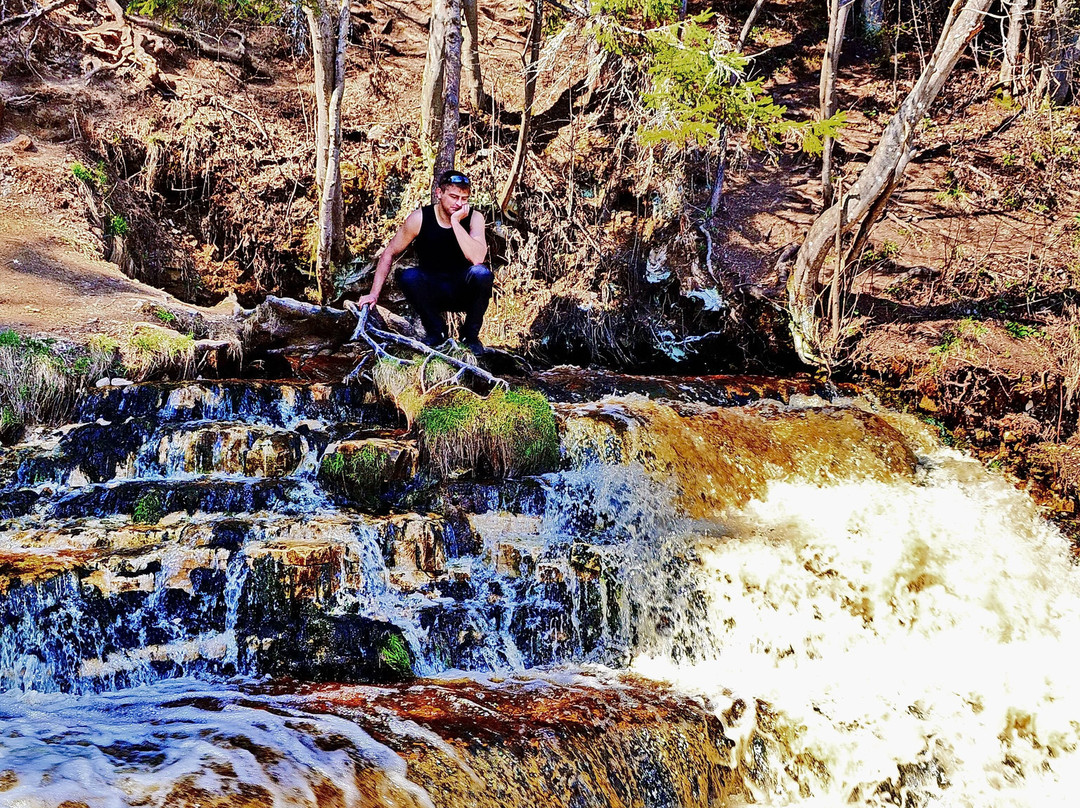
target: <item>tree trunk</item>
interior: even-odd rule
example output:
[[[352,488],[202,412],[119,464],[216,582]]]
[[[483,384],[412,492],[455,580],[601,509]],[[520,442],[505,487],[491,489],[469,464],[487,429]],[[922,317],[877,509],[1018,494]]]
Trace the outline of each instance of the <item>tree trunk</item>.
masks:
[[[490,101],[484,90],[480,61],[477,10],[477,0],[463,0],[462,11],[465,23],[462,29],[463,39],[463,78],[470,107],[474,115],[484,111],[490,106]]]
[[[1005,39],[1003,59],[999,73],[999,83],[1006,87],[1012,95],[1016,95],[1020,60],[1022,36],[1025,25],[1025,19],[1030,0],[1012,0],[1008,9],[1008,29]]]
[[[837,110],[836,83],[839,62],[849,13],[855,0],[828,0],[830,26],[827,44],[822,64],[819,93],[820,115],[821,120],[825,120],[835,115]],[[834,138],[826,137],[823,142],[822,188],[823,196],[823,209],[830,207],[833,201],[832,160],[834,145]]]
[[[766,1],[767,0],[756,0],[755,4],[748,16],[741,30],[736,46],[735,50],[741,52],[743,49],[751,31]]]
[[[460,119],[460,93],[462,50],[462,31],[461,18],[462,0],[449,0],[449,17],[447,22],[443,64],[443,88],[441,134],[436,155],[433,174],[436,180],[432,185],[432,201],[435,201],[435,190],[437,178],[445,171],[454,168],[457,137]]]
[[[718,164],[712,191],[710,196],[709,211],[710,215],[715,215],[721,210],[723,202],[723,189],[726,176],[728,143],[729,139],[727,124],[721,124],[718,139]]]
[[[341,113],[345,80],[345,57],[351,17],[349,0],[337,0],[334,5],[304,5],[312,40],[316,105],[316,185],[319,193],[318,238],[316,248],[315,272],[320,302],[325,304],[333,290],[333,266],[341,264],[345,253],[344,208],[340,171],[341,145]]]
[[[928,111],[964,50],[981,29],[990,0],[954,0],[937,45],[920,77],[886,127],[870,160],[850,189],[833,205],[815,220],[799,249],[788,283],[788,305],[795,348],[801,359],[809,364],[820,364],[818,349],[820,338],[815,308],[820,275],[840,222],[844,223],[842,230],[847,231],[858,225],[868,232],[871,217],[879,215],[892,189],[905,170],[913,154],[913,143],[917,127]]]
[[[543,0],[533,0],[533,15],[527,50],[523,55],[523,61],[528,60],[525,64],[525,88],[521,122],[514,161],[499,198],[500,210],[505,213],[517,185],[522,175],[527,151],[527,143],[537,82],[543,19]]]
[[[885,15],[885,0],[863,0],[862,9],[863,30],[865,35],[869,38],[874,38],[880,36],[884,31],[886,22]]]
[[[1072,24],[1075,0],[1056,0],[1042,31],[1037,32],[1042,41],[1041,66],[1038,95],[1046,95],[1054,104],[1066,104],[1073,93],[1073,87],[1080,58],[1080,34]]]
[[[444,79],[443,64],[449,14],[450,0],[432,0],[432,10],[429,27],[428,45],[422,87],[421,110],[421,139],[426,149],[441,140],[441,129],[443,114]]]

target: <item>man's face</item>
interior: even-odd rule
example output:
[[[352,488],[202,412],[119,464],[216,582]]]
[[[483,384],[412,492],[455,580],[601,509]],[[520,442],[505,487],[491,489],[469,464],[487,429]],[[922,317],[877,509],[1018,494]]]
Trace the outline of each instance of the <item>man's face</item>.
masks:
[[[470,192],[469,188],[464,188],[454,185],[449,185],[439,189],[439,202],[445,212],[449,215],[456,212],[468,203]]]

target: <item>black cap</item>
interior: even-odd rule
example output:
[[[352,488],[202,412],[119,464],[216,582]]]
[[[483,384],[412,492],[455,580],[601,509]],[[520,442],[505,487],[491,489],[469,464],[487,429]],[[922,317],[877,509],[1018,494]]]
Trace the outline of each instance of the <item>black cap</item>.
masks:
[[[439,179],[439,186],[443,187],[448,185],[452,185],[467,188],[471,188],[471,183],[468,177],[459,171],[453,170],[447,170],[442,173]]]

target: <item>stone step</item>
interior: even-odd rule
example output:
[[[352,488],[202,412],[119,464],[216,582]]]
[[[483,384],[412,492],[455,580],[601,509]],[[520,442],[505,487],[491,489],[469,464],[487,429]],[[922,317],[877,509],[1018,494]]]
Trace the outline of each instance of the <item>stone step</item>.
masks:
[[[43,486],[73,488],[116,480],[186,478],[201,475],[257,477],[286,477],[303,470],[313,471],[328,444],[343,437],[366,439],[398,434],[398,430],[374,429],[361,424],[347,422],[325,426],[312,421],[289,428],[232,421],[195,421],[158,426],[148,419],[133,418],[113,423],[85,423],[63,428],[36,442],[13,447],[0,458],[0,492],[7,488],[33,488]]]
[[[97,389],[87,394],[79,405],[79,420],[86,422],[102,420],[111,422],[133,418],[153,418],[159,424],[202,420],[255,422],[278,427],[291,427],[304,421],[341,422],[361,423],[369,426],[404,427],[400,414],[394,408],[375,402],[369,387],[356,385],[298,384],[236,380],[232,381],[183,383],[149,383]]]
[[[300,514],[319,506],[321,497],[309,483],[296,479],[215,479],[203,478],[191,480],[136,480],[90,485],[77,489],[43,506],[39,503],[37,508],[44,519],[61,519],[84,516],[91,517],[125,514],[139,522],[154,523],[172,512],[198,513],[248,513],[267,510],[290,514]]]
[[[477,526],[490,533],[484,538],[471,523],[418,512],[380,517],[341,513],[290,516],[266,512],[242,516],[174,513],[149,526],[121,516],[59,520],[34,526],[0,525],[0,685],[73,690],[125,686],[181,674],[273,673],[312,678],[378,679],[390,674],[381,668],[380,648],[403,637],[416,670],[507,668],[559,662],[583,656],[618,662],[628,631],[616,563],[603,555],[605,548],[570,546],[546,554],[535,547],[530,564],[503,573],[484,549],[519,540],[494,533],[495,519]]]

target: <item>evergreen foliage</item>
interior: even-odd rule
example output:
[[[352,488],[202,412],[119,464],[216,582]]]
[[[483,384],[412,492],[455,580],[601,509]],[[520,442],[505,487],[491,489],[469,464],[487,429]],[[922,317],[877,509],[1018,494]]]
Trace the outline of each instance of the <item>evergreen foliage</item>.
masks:
[[[662,0],[595,0],[593,10],[598,16],[592,30],[599,43],[612,53],[637,58],[650,79],[651,87],[643,96],[646,105],[657,113],[658,121],[642,128],[639,134],[644,145],[668,142],[683,148],[691,146],[707,148],[716,144],[726,128],[745,133],[752,149],[767,151],[788,140],[796,140],[803,150],[813,155],[821,154],[824,138],[837,136],[846,119],[843,111],[824,121],[797,122],[786,117],[787,108],[776,103],[763,88],[764,79],[746,80],[749,58],[725,47],[723,37],[705,26],[714,18],[710,12],[676,22],[679,3]],[[637,20],[646,27],[634,29],[625,23]]]

